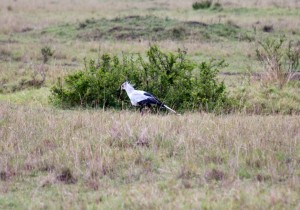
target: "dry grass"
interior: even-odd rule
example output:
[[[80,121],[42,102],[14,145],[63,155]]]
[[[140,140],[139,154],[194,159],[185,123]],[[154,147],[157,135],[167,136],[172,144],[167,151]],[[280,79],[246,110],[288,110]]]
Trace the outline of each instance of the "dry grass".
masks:
[[[12,206],[18,208],[55,208],[59,207],[70,208],[95,206],[104,208],[109,206],[117,208],[192,208],[201,206],[205,208],[244,208],[248,209],[259,208],[295,208],[298,204],[297,198],[300,194],[299,168],[300,156],[300,120],[298,116],[252,116],[238,115],[216,116],[205,114],[186,114],[182,116],[168,115],[147,115],[142,117],[137,113],[125,111],[121,112],[94,110],[64,111],[41,108],[33,108],[2,103],[0,107],[0,143],[1,153],[0,157],[1,175],[0,188],[2,195],[0,202],[3,209]],[[20,200],[12,199],[11,196],[18,196]]]

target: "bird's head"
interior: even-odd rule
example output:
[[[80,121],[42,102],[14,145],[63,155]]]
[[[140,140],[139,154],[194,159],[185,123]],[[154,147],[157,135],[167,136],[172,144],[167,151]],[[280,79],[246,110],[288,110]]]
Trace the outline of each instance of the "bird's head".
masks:
[[[129,83],[130,82],[126,81],[121,85],[121,90],[125,90]]]
[[[126,90],[127,91],[134,90],[134,85],[133,85],[127,81],[125,81],[121,86],[121,90]]]

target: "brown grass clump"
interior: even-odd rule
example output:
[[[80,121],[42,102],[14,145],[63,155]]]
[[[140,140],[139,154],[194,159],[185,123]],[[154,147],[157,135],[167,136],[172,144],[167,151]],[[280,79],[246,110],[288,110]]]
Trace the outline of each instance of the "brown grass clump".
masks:
[[[6,171],[1,171],[0,174],[0,180],[2,181],[6,181],[8,176],[7,175]]]
[[[75,177],[73,175],[70,169],[68,168],[64,168],[60,171],[62,172],[57,176],[57,180],[63,182],[67,184],[75,184],[77,181]]]
[[[226,176],[224,172],[220,170],[216,169],[212,169],[211,171],[207,172],[205,177],[207,181],[214,181],[212,180],[219,181],[223,181],[221,180],[225,179]]]

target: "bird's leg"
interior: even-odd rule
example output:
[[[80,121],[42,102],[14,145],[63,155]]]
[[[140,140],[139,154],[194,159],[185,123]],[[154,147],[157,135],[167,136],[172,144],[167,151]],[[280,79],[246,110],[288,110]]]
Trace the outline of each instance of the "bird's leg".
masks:
[[[143,117],[143,110],[144,106],[141,106],[140,108],[140,112]]]
[[[149,112],[151,113],[152,112],[152,108],[151,104],[147,104],[148,109],[149,107]]]

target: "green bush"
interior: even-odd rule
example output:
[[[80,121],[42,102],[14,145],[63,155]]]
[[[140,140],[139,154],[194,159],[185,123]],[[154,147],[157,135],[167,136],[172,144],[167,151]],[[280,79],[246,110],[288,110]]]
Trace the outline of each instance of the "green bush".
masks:
[[[187,103],[189,100],[190,91],[192,88],[192,79],[191,81],[192,74],[195,64],[186,58],[186,51],[178,50],[176,54],[170,53],[164,53],[156,46],[152,46],[147,53],[147,58],[146,62],[140,55],[139,60],[142,67],[142,79],[138,87],[144,90],[151,92],[165,103],[174,107],[178,109],[183,109],[188,108]]]
[[[191,94],[191,97],[194,107],[200,110],[204,110],[208,112],[219,111],[223,109],[229,110],[232,102],[229,99],[226,92],[226,88],[224,82],[219,83],[216,79],[217,75],[219,72],[219,68],[225,66],[224,61],[217,62],[215,61],[208,62],[210,63],[202,62],[199,66],[199,72],[194,79],[193,86],[193,90]]]
[[[195,2],[194,2],[192,6],[194,10],[203,9],[207,9],[211,7],[212,3],[212,1],[210,0],[203,0],[205,1]]]
[[[66,76],[64,80],[58,79],[57,84],[51,88],[51,93],[50,100],[55,104],[64,107],[72,107],[76,106],[89,107],[120,107],[120,102],[118,96],[118,92],[121,83],[124,81],[125,77],[120,76],[121,68],[127,68],[129,67],[126,63],[121,66],[117,57],[112,57],[108,54],[104,54],[101,59],[101,65],[97,68],[96,64],[94,60],[90,60],[90,61],[85,71],[79,71]]]
[[[50,47],[46,46],[41,49],[41,53],[43,57],[43,62],[44,64],[48,62],[49,58],[53,56],[54,52]]]
[[[156,46],[151,46],[144,59],[141,55],[135,57],[123,56],[121,60],[116,56],[105,54],[101,57],[99,65],[91,60],[87,66],[85,71],[79,71],[66,76],[63,82],[60,78],[56,85],[52,87],[50,99],[55,104],[65,107],[83,106],[84,107],[104,107],[123,108],[130,105],[127,95],[124,93],[120,95],[120,86],[126,79],[135,85],[137,89],[148,91],[157,97],[166,104],[178,110],[204,110],[210,112],[227,109],[231,102],[228,98],[225,86],[223,82],[219,83],[216,78],[219,68],[224,66],[224,62],[203,62],[199,64],[193,62],[186,57],[186,52],[179,49],[176,53],[164,53]]]
[[[281,37],[278,39],[272,38],[268,38],[264,40],[259,42],[259,47],[256,51],[258,59],[260,60],[264,67],[265,73],[261,79],[266,82],[277,83],[280,89],[291,80],[300,66],[300,51],[292,41],[288,41],[285,37]]]

